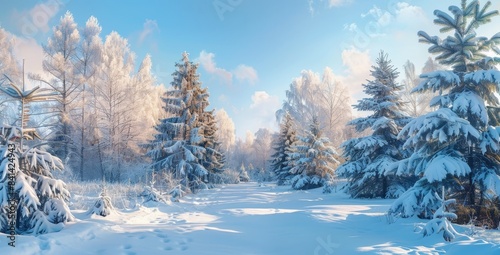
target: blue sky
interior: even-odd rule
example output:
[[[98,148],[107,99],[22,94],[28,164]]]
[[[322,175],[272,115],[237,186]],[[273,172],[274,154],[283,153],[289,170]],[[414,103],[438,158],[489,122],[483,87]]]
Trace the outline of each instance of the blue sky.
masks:
[[[235,123],[238,137],[243,137],[246,131],[256,132],[259,127],[277,128],[273,114],[279,107],[285,97],[285,92],[292,80],[300,75],[301,70],[308,69],[320,73],[328,66],[332,68],[338,80],[348,86],[355,101],[361,97],[361,85],[369,76],[369,68],[380,50],[386,51],[399,70],[408,58],[420,69],[428,57],[427,46],[418,43],[417,32],[423,30],[436,35],[438,30],[432,23],[434,9],[446,10],[449,4],[459,5],[461,1],[365,0],[262,0],[105,1],[89,0],[84,1],[66,0],[16,1],[0,0],[0,25],[17,37],[19,56],[26,59],[28,71],[40,72],[42,55],[40,45],[46,43],[52,27],[58,23],[60,17],[69,10],[79,25],[84,25],[89,16],[95,16],[103,29],[102,38],[114,30],[128,39],[138,63],[147,53],[152,56],[154,70],[159,82],[169,85],[175,62],[181,58],[181,52],[188,51],[193,61],[200,63],[201,80],[211,94],[211,107],[218,109],[224,108]],[[484,31],[484,35],[492,35],[495,31],[492,25]],[[500,8],[500,3],[495,2],[493,7]],[[500,22],[500,17],[493,22]]]

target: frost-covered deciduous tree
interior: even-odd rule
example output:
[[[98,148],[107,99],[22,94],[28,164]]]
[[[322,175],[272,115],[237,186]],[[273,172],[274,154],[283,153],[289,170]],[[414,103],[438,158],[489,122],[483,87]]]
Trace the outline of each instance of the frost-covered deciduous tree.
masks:
[[[237,169],[242,165],[248,168],[248,167],[254,160],[253,147],[253,143],[255,139],[254,134],[249,131],[246,132],[246,137],[244,141],[240,137],[236,138],[236,142],[232,147],[231,151],[228,155],[228,165],[230,168]],[[251,178],[252,173],[249,171],[248,172]]]
[[[80,109],[79,113],[72,116],[74,120],[73,125],[76,132],[73,139],[78,146],[79,163],[78,166],[80,180],[84,181],[84,170],[85,162],[92,158],[91,154],[87,155],[87,150],[93,142],[94,133],[97,128],[96,118],[92,115],[96,113],[96,109],[92,107],[94,104],[93,88],[89,84],[92,79],[96,79],[102,52],[102,40],[100,37],[101,28],[96,17],[90,17],[86,23],[85,27],[81,31],[81,41],[77,50],[76,72],[80,77],[81,84],[79,97],[76,99]]]
[[[198,65],[192,63],[189,59],[187,53],[183,53],[182,61],[176,64],[177,69],[173,75],[172,88],[167,91],[163,100],[165,104],[164,108],[171,117],[162,119],[156,127],[157,133],[152,141],[146,146],[149,150],[147,154],[153,161],[151,166],[154,171],[161,172],[169,172],[173,174],[176,179],[180,179],[184,189],[189,189],[193,191],[202,187],[204,182],[208,181],[208,174],[215,169],[206,169],[206,163],[211,166],[216,165],[217,162],[206,162],[207,158],[207,151],[214,149],[209,147],[205,147],[209,137],[205,137],[205,130],[206,126],[204,121],[206,117],[209,95],[206,88],[202,88],[197,71]],[[209,160],[216,160],[214,157]]]
[[[398,133],[409,120],[403,111],[403,102],[399,94],[403,87],[396,83],[398,73],[385,53],[381,52],[376,61],[376,65],[372,67],[371,74],[374,79],[363,85],[365,94],[372,96],[362,99],[354,107],[360,111],[372,111],[371,115],[353,120],[348,124],[355,127],[357,132],[362,132],[368,129],[373,131],[372,135],[349,140],[342,145],[346,161],[337,170],[337,175],[348,178],[347,191],[354,197],[395,197],[402,193],[409,184],[404,183],[401,177],[397,177],[390,171],[392,164],[408,156],[402,149],[402,142],[397,140]]]
[[[71,148],[71,137],[72,125],[71,116],[77,108],[75,103],[79,95],[81,83],[76,68],[76,63],[80,38],[80,34],[78,30],[77,25],[74,21],[73,16],[70,12],[66,12],[66,14],[60,19],[60,23],[54,27],[52,36],[48,39],[48,43],[43,47],[45,55],[43,62],[43,70],[49,74],[52,79],[44,82],[58,92],[60,96],[56,110],[59,114],[59,120],[54,123],[54,142],[53,147],[58,155],[64,159],[69,156]],[[32,76],[35,80],[43,80],[40,76]]]
[[[15,41],[9,33],[4,29],[0,27],[0,83],[5,79],[5,75],[15,82],[21,82],[22,75],[19,64],[16,60],[14,54],[14,47]]]
[[[293,160],[293,166],[289,171],[292,176],[291,180],[292,188],[297,189],[310,189],[320,187],[324,185],[328,178],[334,174],[335,165],[339,163],[336,159],[337,154],[333,147],[331,146],[328,138],[322,135],[318,121],[314,117],[306,136],[299,136],[299,140],[294,147],[294,152],[290,154],[290,159]]]
[[[95,47],[100,48],[100,58],[94,74],[86,80],[88,85],[86,97],[87,129],[89,150],[88,154],[96,159],[89,162],[88,167],[100,168],[101,178],[105,178],[111,181],[119,181],[123,179],[123,174],[134,166],[142,164],[143,153],[139,145],[145,143],[155,131],[153,127],[163,115],[161,108],[161,96],[164,91],[163,86],[158,86],[152,71],[152,61],[149,54],[142,60],[137,72],[134,73],[134,64],[135,54],[131,50],[128,41],[115,32],[111,32],[106,38],[103,44],[97,43]]]
[[[229,152],[231,147],[235,145],[236,139],[235,132],[235,128],[233,120],[232,120],[224,109],[220,109],[215,112],[215,118],[217,130],[215,134],[216,139],[221,143],[221,150],[225,153]]]
[[[269,158],[271,157],[272,149],[272,134],[270,130],[266,128],[260,128],[255,134],[255,138],[252,144],[252,163],[254,167],[258,170],[255,174],[255,178],[260,181],[269,181],[272,174],[269,170]]]
[[[333,144],[338,145],[346,138],[346,129],[345,124],[352,118],[350,102],[350,97],[347,89],[339,82],[335,81],[333,71],[329,68],[325,68],[322,76],[309,70],[302,71],[301,76],[293,80],[289,88],[286,92],[286,98],[281,109],[276,112],[278,122],[284,117],[285,113],[289,113],[297,123],[298,130],[307,130],[314,116],[322,116],[319,120],[319,124],[327,137],[331,140]]]
[[[12,37],[7,31],[0,27],[0,86],[9,82],[9,79],[15,83],[22,82],[22,78],[21,69],[18,63],[16,62],[14,54],[14,45],[15,41]],[[17,110],[17,106],[8,103],[11,99],[6,95],[0,93],[0,125],[5,124],[12,123],[15,118],[14,114]]]
[[[134,99],[135,103],[133,106],[136,110],[133,114],[136,119],[137,129],[142,131],[138,135],[138,140],[145,141],[149,139],[154,133],[154,129],[152,127],[158,124],[158,120],[163,116],[163,112],[162,108],[163,104],[161,97],[165,91],[163,84],[158,85],[155,77],[152,72],[153,63],[150,55],[148,55],[142,60],[137,73],[133,78],[133,88],[137,93]]]
[[[297,141],[296,131],[294,125],[291,115],[287,113],[284,117],[280,127],[280,131],[275,137],[273,144],[274,153],[271,157],[271,171],[273,171],[275,176],[277,180],[278,185],[283,185],[288,183],[291,176],[290,169],[293,167],[292,162],[290,159],[290,154],[293,153],[293,147]]]
[[[500,32],[490,38],[476,35],[476,28],[491,21],[492,17],[498,15],[498,11],[487,11],[492,2],[487,2],[484,6],[480,6],[479,1],[468,2],[464,0],[460,6],[449,6],[450,14],[437,10],[435,23],[440,26],[442,33],[450,33],[444,40],[436,36],[430,36],[421,30],[418,34],[421,42],[430,44],[429,52],[437,55],[439,63],[452,69],[432,72],[421,75],[423,80],[414,92],[430,91],[439,93],[431,102],[431,106],[436,106],[438,110],[412,120],[402,131],[399,136],[405,142],[404,147],[413,150],[414,154],[399,165],[398,173],[412,173],[421,177],[414,186],[396,200],[389,211],[393,214],[408,217],[415,215],[430,217],[440,206],[439,201],[434,195],[439,187],[444,186],[450,195],[469,208],[478,209],[483,206],[486,198],[500,195],[500,160],[499,156],[500,128],[490,125],[486,106],[499,107],[498,93],[500,89],[500,73],[495,66],[499,63],[500,58],[488,54],[500,54],[497,46],[500,42]]]
[[[139,131],[134,128],[135,121],[134,114],[135,111],[134,106],[137,91],[133,89],[132,73],[133,69],[134,53],[131,51],[127,40],[123,38],[116,32],[113,32],[107,36],[103,47],[102,60],[99,67],[99,78],[95,86],[96,100],[95,105],[98,118],[99,145],[102,148],[100,157],[103,158],[106,174],[109,180],[114,181],[119,181],[121,177],[121,170],[125,162],[124,158],[131,155],[129,144],[132,143],[137,136]]]
[[[416,71],[415,66],[412,62],[408,61],[404,64],[404,69],[405,77],[403,81],[404,89],[402,92],[402,98],[405,103],[405,109],[409,116],[413,117],[417,117],[422,115],[431,111],[430,102],[433,96],[431,92],[423,93],[412,93],[413,89],[418,86],[421,80],[418,75]],[[432,69],[428,71],[427,70],[431,68],[438,68],[430,57],[426,63],[424,68],[426,72],[436,71],[438,69]]]

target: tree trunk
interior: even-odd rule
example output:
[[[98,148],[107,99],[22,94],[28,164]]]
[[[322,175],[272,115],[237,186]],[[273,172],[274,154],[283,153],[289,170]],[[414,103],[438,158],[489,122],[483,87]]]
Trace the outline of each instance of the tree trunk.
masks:
[[[385,198],[387,197],[388,181],[387,176],[382,176],[382,187],[381,198]]]
[[[83,173],[84,161],[84,142],[85,118],[85,85],[83,85],[83,86],[82,103],[83,101],[82,108],[81,127],[81,138],[80,157],[80,178],[82,182],[84,179]]]
[[[473,178],[474,176],[474,156],[473,149],[472,147],[469,151],[468,164],[471,170],[471,173],[468,175],[469,179],[469,186],[470,184],[469,191],[469,202],[471,206],[475,206],[475,189],[476,189]]]

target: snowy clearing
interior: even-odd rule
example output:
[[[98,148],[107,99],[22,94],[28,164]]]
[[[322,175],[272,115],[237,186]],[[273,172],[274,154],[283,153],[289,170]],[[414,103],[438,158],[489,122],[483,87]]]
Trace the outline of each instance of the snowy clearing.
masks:
[[[69,223],[61,232],[37,236],[17,236],[15,248],[9,247],[5,236],[0,244],[1,254],[128,254],[295,254],[496,254],[500,254],[500,231],[479,230],[475,237],[460,236],[451,243],[444,242],[440,234],[424,238],[416,232],[426,221],[415,218],[409,219],[399,219],[393,224],[387,224],[385,214],[393,200],[370,199],[370,200],[351,199],[341,192],[332,194],[322,194],[320,189],[308,191],[293,191],[289,188],[267,184],[247,183],[243,184],[223,186],[185,197],[180,203],[174,203],[170,205],[158,204],[142,206],[132,210],[121,210],[105,218],[98,216],[88,216],[84,210],[73,210],[78,222]],[[468,229],[464,226],[455,226],[460,233],[465,233]]]

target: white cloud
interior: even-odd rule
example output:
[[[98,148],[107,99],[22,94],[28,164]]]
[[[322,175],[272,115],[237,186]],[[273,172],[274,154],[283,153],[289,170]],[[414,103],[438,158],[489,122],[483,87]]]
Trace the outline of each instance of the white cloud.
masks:
[[[157,20],[152,20],[146,19],[145,23],[143,25],[143,29],[140,33],[139,38],[139,42],[142,43],[147,37],[153,33],[153,32],[158,30],[158,25],[156,21]]]
[[[396,19],[398,23],[407,24],[417,24],[421,26],[423,22],[428,22],[428,24],[430,20],[427,16],[422,8],[418,6],[412,5],[408,3],[404,2],[399,2],[396,6]]]
[[[320,1],[318,2],[324,3],[325,1],[328,6],[328,8],[332,8],[337,7],[348,4],[349,3],[353,1],[351,0],[319,0]],[[309,11],[311,15],[314,15],[315,11],[315,4],[318,0],[308,0],[308,5]]]
[[[42,62],[43,64],[44,54],[42,46],[37,43],[33,38],[26,38],[18,37],[13,35],[15,41],[13,50],[16,57],[21,63],[24,58],[25,62],[25,73],[26,75],[30,73],[39,74],[43,78],[49,78],[44,74]],[[27,80],[27,85],[29,82]]]
[[[215,54],[213,53],[208,53],[205,51],[201,51],[198,60],[201,65],[208,73],[213,74],[219,78],[225,83],[228,85],[232,85],[232,73],[222,68],[218,68],[214,60]]]
[[[263,91],[256,91],[252,96],[252,103],[250,107],[251,108],[256,108],[266,102],[269,101],[270,97],[270,96],[267,92]]]
[[[314,15],[314,0],[308,0],[308,5],[310,14],[313,15]]]
[[[228,102],[228,98],[225,94],[221,94],[218,98],[219,101],[222,102]]]
[[[349,90],[352,96],[355,101],[362,98],[364,94],[362,84],[366,83],[366,79],[370,78],[370,71],[372,64],[368,51],[360,51],[355,48],[351,48],[343,51],[342,54],[342,61],[345,68],[342,75],[334,75],[333,79],[339,81],[345,85]]]
[[[352,1],[350,0],[328,0],[328,3],[330,8],[340,6],[348,3]]]
[[[269,95],[266,91],[257,91],[251,96],[252,102],[250,107],[248,115],[248,119],[252,121],[252,126],[249,130],[256,130],[260,127],[265,127],[271,129],[275,129],[276,122],[275,119],[275,112],[281,107],[280,102],[278,97]],[[258,119],[260,121],[253,121]]]
[[[234,70],[230,71],[226,69],[218,67],[215,61],[215,54],[203,50],[200,54],[197,60],[200,64],[203,69],[210,74],[214,75],[221,80],[227,85],[232,86],[234,77],[238,82],[247,82],[252,85],[258,81],[258,74],[256,70],[252,67],[247,65],[241,64],[237,66]]]
[[[247,81],[251,84],[255,84],[258,80],[258,78],[257,71],[252,67],[245,65],[242,64],[238,66],[233,72],[235,78],[241,81]]]
[[[366,13],[360,15],[364,18],[370,17],[374,19],[381,27],[387,26],[394,22],[395,22],[401,25],[417,24],[421,26],[421,25],[429,20],[423,9],[420,6],[412,5],[406,2],[399,2],[392,6],[388,6],[388,10],[382,9],[375,5]]]

